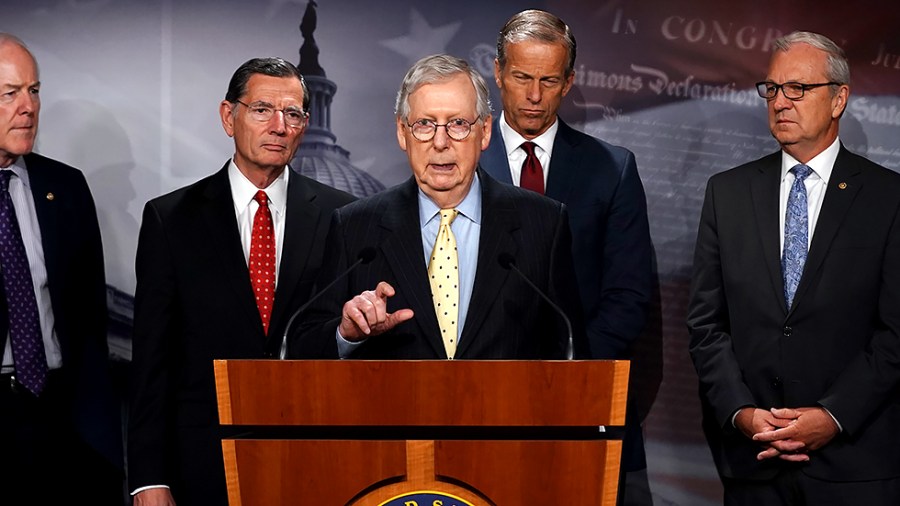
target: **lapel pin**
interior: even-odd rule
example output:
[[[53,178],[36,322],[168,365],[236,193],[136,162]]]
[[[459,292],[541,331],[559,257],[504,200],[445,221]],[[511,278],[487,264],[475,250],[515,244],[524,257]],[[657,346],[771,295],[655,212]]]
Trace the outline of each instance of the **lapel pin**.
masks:
[[[46,198],[48,201],[52,201],[55,199],[55,195],[51,192],[48,192],[46,196]]]
[[[847,184],[846,182],[842,182],[838,184],[838,188],[842,190],[846,189],[848,185]]]

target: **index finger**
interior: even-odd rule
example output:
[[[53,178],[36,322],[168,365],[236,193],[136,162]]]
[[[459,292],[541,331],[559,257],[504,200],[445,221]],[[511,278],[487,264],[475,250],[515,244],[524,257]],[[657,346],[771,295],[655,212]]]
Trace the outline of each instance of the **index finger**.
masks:
[[[395,295],[395,289],[388,283],[384,281],[378,283],[376,287],[375,292],[376,297],[384,299]]]

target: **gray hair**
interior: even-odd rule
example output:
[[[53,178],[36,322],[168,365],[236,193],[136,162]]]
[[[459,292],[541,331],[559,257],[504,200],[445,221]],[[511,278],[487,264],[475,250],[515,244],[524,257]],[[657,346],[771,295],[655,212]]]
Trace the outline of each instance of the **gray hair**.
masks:
[[[850,75],[849,64],[844,50],[826,36],[814,32],[796,31],[773,41],[773,51],[786,51],[796,44],[807,44],[826,53],[826,77],[829,81],[841,84],[850,84]]]
[[[461,73],[468,76],[475,89],[477,97],[476,111],[480,119],[485,120],[491,113],[491,107],[489,91],[485,81],[481,75],[463,59],[445,54],[426,56],[416,62],[408,71],[405,76],[398,92],[395,104],[395,114],[404,121],[408,120],[409,108],[409,96],[423,85],[446,81]]]
[[[35,68],[39,73],[39,68],[36,59],[26,44],[18,37],[12,34],[4,32],[0,32],[0,46],[5,44],[9,44],[18,45],[28,53],[34,63]]]
[[[573,73],[577,47],[575,38],[568,25],[555,15],[545,11],[533,9],[523,11],[510,18],[499,33],[497,40],[497,58],[500,68],[504,68],[506,61],[506,45],[527,40],[535,40],[547,43],[560,43],[566,48],[568,56],[565,72],[566,78]]]
[[[246,94],[248,82],[253,75],[258,74],[281,78],[297,78],[300,82],[303,96],[302,103],[303,112],[309,112],[311,98],[305,80],[299,70],[291,63],[279,57],[270,57],[268,58],[255,58],[247,61],[236,70],[229,83],[225,96],[225,100],[234,104]]]

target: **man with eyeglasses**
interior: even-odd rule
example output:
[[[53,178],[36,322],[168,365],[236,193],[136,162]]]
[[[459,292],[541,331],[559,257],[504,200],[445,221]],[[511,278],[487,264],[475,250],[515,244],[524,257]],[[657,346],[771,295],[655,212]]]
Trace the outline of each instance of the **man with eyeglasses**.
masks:
[[[518,269],[568,313],[573,323],[574,356],[584,356],[586,348],[574,280],[567,215],[563,205],[536,194],[499,183],[478,168],[478,159],[491,140],[489,92],[482,77],[462,59],[440,54],[418,61],[406,74],[396,100],[396,131],[400,148],[406,152],[413,175],[405,183],[336,211],[327,250],[331,253],[322,270],[322,280],[332,281],[368,250],[374,250],[371,261],[355,269],[311,310],[305,323],[302,348],[309,356],[378,359],[565,359],[570,337],[560,316],[512,268]]]
[[[692,288],[687,323],[691,334],[690,351],[699,376],[705,431],[725,489],[725,505],[900,505],[900,355],[900,175],[848,151],[838,139],[839,123],[849,97],[849,67],[843,50],[825,36],[807,32],[795,32],[776,41],[766,80],[756,86],[767,102],[770,131],[782,148],[779,152],[712,177],[708,185],[696,244]]]
[[[244,63],[233,76],[219,110],[224,132],[234,139],[235,153],[220,171],[192,185],[150,201],[145,207],[138,245],[133,347],[133,373],[128,452],[129,480],[135,505],[227,505],[227,497],[217,412],[212,360],[222,358],[272,358],[278,354],[287,319],[309,297],[325,252],[323,247],[332,211],[354,198],[294,172],[288,166],[306,129],[310,96],[297,67],[280,58],[257,58]]]

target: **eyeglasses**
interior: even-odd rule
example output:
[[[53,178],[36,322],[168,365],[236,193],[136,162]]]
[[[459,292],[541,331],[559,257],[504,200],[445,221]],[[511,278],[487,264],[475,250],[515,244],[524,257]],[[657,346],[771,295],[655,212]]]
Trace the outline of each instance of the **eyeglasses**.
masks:
[[[255,102],[251,104],[247,104],[237,99],[236,102],[247,107],[250,115],[254,120],[261,122],[266,122],[270,121],[276,112],[282,112],[286,125],[295,128],[303,128],[308,120],[309,114],[302,110],[294,107],[290,107],[282,109],[275,109],[272,105],[262,102]]]
[[[839,86],[841,83],[834,82],[806,84],[795,82],[787,82],[780,85],[770,81],[756,83],[756,87],[759,95],[763,98],[768,99],[774,99],[780,88],[786,99],[795,100],[802,99],[806,91],[824,86]]]
[[[438,124],[432,120],[424,119],[420,119],[408,125],[414,137],[420,141],[430,141],[434,136],[438,127],[444,127],[448,136],[453,140],[460,141],[466,139],[472,130],[472,126],[480,120],[479,118],[472,122],[459,118],[449,120],[447,124]]]

